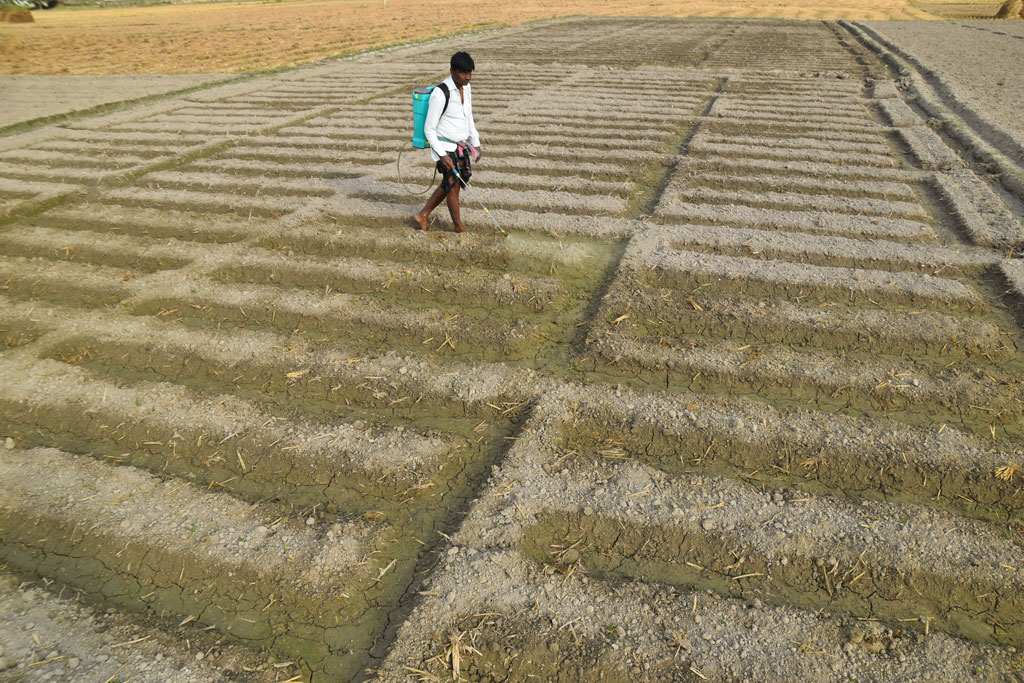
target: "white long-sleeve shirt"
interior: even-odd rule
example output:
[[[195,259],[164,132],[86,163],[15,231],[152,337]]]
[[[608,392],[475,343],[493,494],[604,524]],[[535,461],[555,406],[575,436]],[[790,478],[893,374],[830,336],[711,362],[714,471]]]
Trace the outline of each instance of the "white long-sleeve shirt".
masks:
[[[424,128],[425,136],[430,146],[433,160],[436,161],[449,152],[457,150],[457,143],[468,139],[474,147],[480,147],[480,138],[473,119],[471,87],[468,83],[463,88],[462,98],[451,76],[442,81],[447,85],[449,92],[449,102],[443,116],[441,115],[445,100],[444,93],[439,87],[435,87],[430,96]]]

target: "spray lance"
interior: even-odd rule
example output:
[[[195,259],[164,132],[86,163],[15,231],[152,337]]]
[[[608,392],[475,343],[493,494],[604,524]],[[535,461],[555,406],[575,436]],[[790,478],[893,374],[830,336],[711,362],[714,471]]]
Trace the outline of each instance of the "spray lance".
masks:
[[[453,169],[455,175],[465,188],[470,191],[471,194],[494,224],[502,235],[508,236],[508,233],[502,229],[502,228],[473,190],[460,174],[456,165]],[[467,143],[459,143],[460,152]],[[475,156],[475,153],[470,153],[474,156]]]
[[[502,229],[500,225],[492,215],[491,215],[486,207],[468,184],[463,179],[456,168],[454,171],[455,176],[456,176],[466,189],[468,189],[472,195],[477,201],[486,214],[495,225],[502,235],[508,236],[508,233]]]

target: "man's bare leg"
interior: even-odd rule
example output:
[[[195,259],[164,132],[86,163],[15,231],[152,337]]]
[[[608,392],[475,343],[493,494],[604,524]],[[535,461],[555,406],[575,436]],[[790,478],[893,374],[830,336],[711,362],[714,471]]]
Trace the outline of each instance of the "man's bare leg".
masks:
[[[442,185],[439,185],[431,196],[422,210],[413,216],[421,231],[429,231],[428,221],[430,213],[443,201],[446,194]]]
[[[447,205],[454,225],[455,231],[461,233],[466,231],[460,217],[459,197],[460,193],[460,185],[457,181],[447,196]]]

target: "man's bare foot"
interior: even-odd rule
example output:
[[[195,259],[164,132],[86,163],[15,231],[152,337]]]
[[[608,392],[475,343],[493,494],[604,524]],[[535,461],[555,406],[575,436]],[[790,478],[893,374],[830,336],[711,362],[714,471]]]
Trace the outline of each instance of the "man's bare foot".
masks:
[[[456,225],[455,228],[455,232],[459,233],[463,233],[467,231],[463,225]]]
[[[420,213],[413,215],[414,220],[419,225],[418,229],[422,231],[429,231],[428,221],[428,217]]]

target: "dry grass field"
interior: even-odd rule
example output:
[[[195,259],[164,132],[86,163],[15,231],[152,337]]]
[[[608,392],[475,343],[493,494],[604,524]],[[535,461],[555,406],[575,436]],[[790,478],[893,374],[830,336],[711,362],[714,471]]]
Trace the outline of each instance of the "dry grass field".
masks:
[[[622,0],[520,0],[387,0],[335,0],[329,1],[222,3],[111,8],[77,8],[35,12],[35,24],[0,25],[0,73],[44,74],[173,73],[238,73],[290,66],[387,44],[421,40],[458,31],[514,25],[534,20],[574,15],[885,20],[890,19],[936,19],[942,15],[918,9],[907,0],[787,0],[779,2],[750,3],[744,0],[672,0],[641,2]],[[991,16],[998,4],[989,9],[987,3],[979,3]]]

